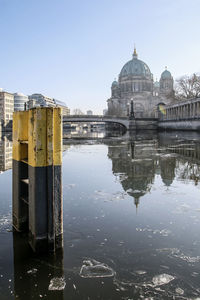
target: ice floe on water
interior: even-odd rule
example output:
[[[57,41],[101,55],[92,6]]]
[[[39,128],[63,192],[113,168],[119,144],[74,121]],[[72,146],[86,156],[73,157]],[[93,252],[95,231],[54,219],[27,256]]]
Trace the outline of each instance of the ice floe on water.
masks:
[[[184,294],[184,290],[180,288],[176,288],[175,291],[177,294],[182,295]]]
[[[89,278],[106,277],[111,277],[115,275],[115,274],[114,270],[107,265],[103,263],[97,261],[93,259],[83,260],[83,264],[80,270],[80,276],[85,278]]]
[[[175,279],[175,277],[171,275],[163,273],[164,274],[157,275],[153,277],[152,281],[154,285],[154,286],[158,286],[162,285],[167,284],[173,280]]]
[[[11,214],[7,214],[9,215],[4,215],[0,216],[0,232],[4,231],[8,229],[11,229],[12,221]]]
[[[151,232],[153,234],[158,234],[165,237],[170,235],[171,233],[171,231],[167,229],[160,229],[162,230],[157,229],[145,228],[140,228],[136,227],[136,231],[141,232]]]
[[[66,285],[65,278],[63,277],[55,277],[51,279],[48,289],[51,291],[58,290],[64,290],[64,289]]]
[[[186,205],[185,203],[181,205],[176,207],[174,211],[171,212],[174,214],[180,214],[190,212],[188,211],[192,209],[191,208],[187,203]]]
[[[139,275],[143,275],[147,273],[146,271],[142,270],[138,270],[134,272]]]
[[[95,191],[95,197],[96,195],[95,199],[97,200],[98,199],[103,199],[105,201],[109,201],[124,200],[127,195],[125,192],[117,191],[119,192],[113,193],[108,193],[100,190],[96,190],[98,191]]]
[[[75,187],[77,185],[73,183],[72,183],[70,184],[64,185],[69,189],[71,189]]]
[[[200,256],[190,256],[185,254],[178,249],[176,248],[164,248],[160,249],[157,249],[158,252],[165,252],[167,253],[168,251],[168,256],[171,257],[173,257],[181,259],[189,263],[195,263],[200,262]]]
[[[36,274],[38,270],[39,269],[34,268],[29,270],[28,269],[27,274]]]

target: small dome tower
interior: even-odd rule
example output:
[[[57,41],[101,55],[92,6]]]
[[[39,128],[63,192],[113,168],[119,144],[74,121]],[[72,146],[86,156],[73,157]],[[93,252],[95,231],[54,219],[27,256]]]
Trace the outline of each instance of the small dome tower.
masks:
[[[165,67],[165,71],[162,72],[160,80],[160,93],[163,94],[169,94],[173,93],[173,78],[171,74],[167,69],[167,67]]]
[[[117,83],[116,78],[112,83],[111,89],[112,95],[112,97],[117,98],[121,97],[120,96],[120,90],[118,82]]]

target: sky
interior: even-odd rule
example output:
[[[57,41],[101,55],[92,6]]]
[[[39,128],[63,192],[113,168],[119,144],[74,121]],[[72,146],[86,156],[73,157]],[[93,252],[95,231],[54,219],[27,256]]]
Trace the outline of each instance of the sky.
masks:
[[[138,58],[147,63],[155,78],[159,79],[166,66],[175,79],[183,75],[200,71],[200,37],[199,33],[200,23],[200,0],[70,0],[0,0],[0,87],[9,92],[19,92],[29,95],[35,93],[41,93],[65,102],[71,110],[78,108],[84,112],[90,110],[99,115],[107,106],[106,100],[111,96],[110,88],[113,80],[117,78],[124,64],[131,59],[135,43],[138,54]]]

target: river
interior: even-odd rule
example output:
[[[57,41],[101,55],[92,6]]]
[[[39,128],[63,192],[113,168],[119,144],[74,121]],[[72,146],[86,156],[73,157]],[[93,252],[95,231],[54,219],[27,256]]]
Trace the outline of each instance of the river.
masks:
[[[196,133],[152,133],[146,132],[131,136],[109,138],[101,135],[101,139],[91,140],[65,139],[63,157],[63,192],[64,248],[55,255],[43,256],[39,257],[33,254],[24,236],[12,231],[12,143],[10,137],[5,137],[1,140],[0,173],[0,300],[17,299],[24,300],[35,299],[71,300],[166,299],[199,299],[200,295],[200,153],[200,135]]]

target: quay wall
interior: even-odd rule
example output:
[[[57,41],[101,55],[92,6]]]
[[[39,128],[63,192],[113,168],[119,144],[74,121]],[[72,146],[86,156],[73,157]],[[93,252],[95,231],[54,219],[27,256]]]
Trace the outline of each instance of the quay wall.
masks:
[[[158,122],[158,129],[163,130],[185,130],[200,131],[200,118],[199,120],[195,120],[191,119],[192,120],[170,120],[162,121]]]

